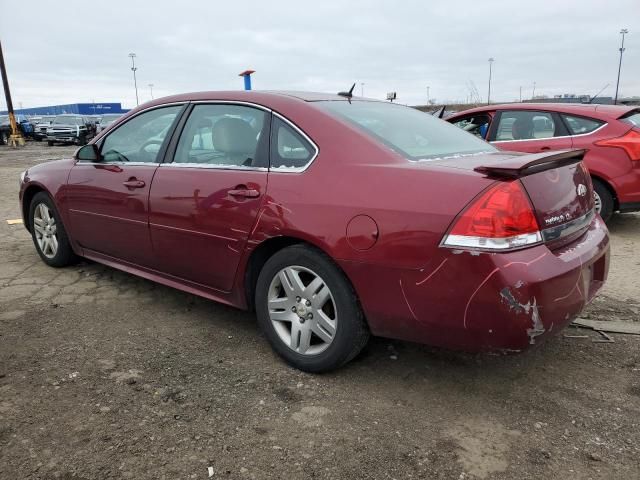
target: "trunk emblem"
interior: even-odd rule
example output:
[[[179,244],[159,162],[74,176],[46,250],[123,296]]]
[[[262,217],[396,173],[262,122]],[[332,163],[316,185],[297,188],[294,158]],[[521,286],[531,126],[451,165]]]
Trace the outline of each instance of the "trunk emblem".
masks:
[[[578,195],[583,197],[586,195],[587,191],[587,187],[583,184],[579,184],[577,187],[577,193]]]

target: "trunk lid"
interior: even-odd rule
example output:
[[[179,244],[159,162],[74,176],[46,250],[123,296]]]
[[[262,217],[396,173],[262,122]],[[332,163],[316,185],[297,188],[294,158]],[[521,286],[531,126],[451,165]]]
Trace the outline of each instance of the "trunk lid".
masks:
[[[538,224],[544,241],[548,243],[567,243],[582,234],[588,227],[594,215],[594,199],[593,188],[590,176],[582,161],[585,150],[568,150],[534,154],[521,154],[503,152],[475,157],[466,157],[437,162],[441,165],[470,170],[497,180],[519,180],[523,185],[531,201]]]

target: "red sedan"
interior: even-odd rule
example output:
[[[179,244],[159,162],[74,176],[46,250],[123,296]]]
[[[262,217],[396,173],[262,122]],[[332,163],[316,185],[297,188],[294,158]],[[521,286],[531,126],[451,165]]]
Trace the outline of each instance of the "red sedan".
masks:
[[[336,95],[245,92],[209,92],[174,96],[147,103],[128,113],[68,159],[37,165],[21,175],[20,198],[24,219],[41,259],[50,266],[61,267],[83,257],[192,293],[244,309],[255,309],[260,325],[274,349],[293,366],[314,372],[337,368],[356,356],[371,334],[472,351],[520,351],[566,326],[605,283],[609,260],[608,231],[595,212],[591,180],[581,161],[583,150],[526,155],[501,152],[485,142],[441,120],[408,107]]]
[[[607,222],[614,211],[627,212],[640,210],[640,107],[585,104],[522,103],[518,104],[492,105],[459,112],[446,120],[487,140],[502,150],[532,153],[577,148],[586,150],[584,161],[590,172],[595,191],[596,209]]]

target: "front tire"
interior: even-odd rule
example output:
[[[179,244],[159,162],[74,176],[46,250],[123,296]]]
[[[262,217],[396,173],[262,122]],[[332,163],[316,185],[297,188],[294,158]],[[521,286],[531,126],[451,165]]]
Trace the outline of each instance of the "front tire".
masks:
[[[60,216],[50,196],[44,192],[39,192],[33,198],[30,206],[29,215],[29,225],[33,241],[37,251],[42,260],[48,265],[54,267],[62,267],[67,266],[75,262],[77,258],[72,249],[65,229]]]
[[[50,147],[54,145],[54,142],[52,141],[47,141],[47,145]]]
[[[613,214],[614,208],[614,199],[609,189],[599,180],[593,179],[594,194],[595,206],[597,211],[605,222],[608,222]]]
[[[262,269],[258,278],[255,295],[256,313],[260,326],[274,350],[291,365],[303,371],[317,373],[336,369],[353,359],[368,342],[369,332],[355,292],[347,279],[327,255],[309,246],[303,245],[293,245],[278,252],[269,259]]]

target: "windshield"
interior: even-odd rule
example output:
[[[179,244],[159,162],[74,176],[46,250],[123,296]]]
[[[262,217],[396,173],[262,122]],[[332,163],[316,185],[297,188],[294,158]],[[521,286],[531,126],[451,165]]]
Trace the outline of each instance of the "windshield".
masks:
[[[81,125],[84,123],[81,117],[67,116],[59,116],[54,119],[53,123],[56,125]]]
[[[442,120],[413,108],[381,102],[348,101],[324,101],[317,103],[328,112],[356,126],[407,158],[414,161],[492,152],[497,151],[494,147],[472,135]]]

